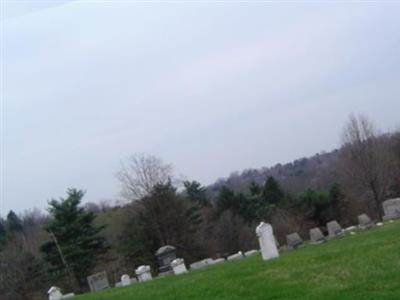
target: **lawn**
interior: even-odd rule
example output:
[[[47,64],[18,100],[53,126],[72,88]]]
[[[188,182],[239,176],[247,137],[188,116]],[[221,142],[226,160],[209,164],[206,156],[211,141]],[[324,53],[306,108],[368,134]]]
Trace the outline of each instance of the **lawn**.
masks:
[[[135,299],[146,300],[177,300],[196,299],[200,300],[213,299],[223,300],[252,299],[351,299],[400,299],[400,222],[393,222],[367,231],[359,232],[355,235],[348,235],[340,239],[336,239],[320,245],[308,245],[297,250],[283,252],[279,259],[264,262],[259,255],[251,257],[238,261],[228,262],[178,276],[173,275],[148,282],[121,288],[114,288],[95,293],[84,294],[75,298],[81,300],[100,300],[104,299],[121,300]]]

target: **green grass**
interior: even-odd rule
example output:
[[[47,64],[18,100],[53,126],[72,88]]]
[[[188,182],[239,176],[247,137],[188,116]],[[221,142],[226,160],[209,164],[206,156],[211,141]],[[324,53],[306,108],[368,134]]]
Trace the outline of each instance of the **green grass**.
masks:
[[[122,300],[134,299],[147,300],[178,300],[197,299],[201,300],[214,299],[222,300],[251,299],[339,299],[343,300],[350,299],[400,299],[400,222],[394,222],[371,230],[360,232],[353,236],[348,235],[340,239],[331,240],[321,245],[308,245],[300,249],[282,253],[279,259],[264,262],[259,255],[244,259],[210,267],[178,276],[173,275],[148,282],[121,288],[114,288],[95,293],[86,294],[73,298],[79,300],[103,299]]]

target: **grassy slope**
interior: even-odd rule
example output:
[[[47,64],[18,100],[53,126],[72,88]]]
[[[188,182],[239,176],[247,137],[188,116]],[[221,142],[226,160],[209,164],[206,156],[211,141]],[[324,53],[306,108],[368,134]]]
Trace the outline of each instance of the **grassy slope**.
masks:
[[[148,300],[162,299],[167,300],[175,300],[197,299],[201,300],[214,299],[222,300],[249,299],[364,299],[400,299],[400,222],[395,222],[384,226],[335,240],[319,245],[309,245],[297,250],[282,253],[280,259],[264,262],[259,255],[238,261],[223,264],[177,276],[171,276],[123,288],[115,288],[96,293],[82,295],[73,299],[89,300],[93,299],[100,300],[104,299],[123,300],[133,299]]]

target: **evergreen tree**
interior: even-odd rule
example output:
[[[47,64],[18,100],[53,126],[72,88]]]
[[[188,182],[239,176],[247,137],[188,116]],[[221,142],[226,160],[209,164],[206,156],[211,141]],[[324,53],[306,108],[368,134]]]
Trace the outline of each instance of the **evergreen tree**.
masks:
[[[344,200],[345,198],[344,194],[343,194],[341,186],[337,183],[334,183],[331,187],[328,193],[330,204],[332,208],[331,219],[335,219],[340,220],[342,216],[342,212],[346,209],[346,205]]]
[[[185,198],[178,194],[170,182],[163,184],[156,184],[150,194],[133,204],[131,215],[124,229],[124,233],[121,237],[120,242],[120,249],[123,254],[133,265],[138,266],[142,264],[148,264],[156,266],[156,263],[154,254],[160,246],[171,245],[176,247],[178,255],[187,260],[194,260],[203,256],[202,245],[196,241],[196,235],[198,220],[197,210],[193,210],[193,206]]]
[[[105,253],[108,249],[105,245],[105,239],[99,235],[104,226],[97,227],[92,224],[96,216],[93,213],[85,211],[80,205],[82,199],[84,195],[83,191],[70,188],[67,192],[67,198],[61,198],[59,201],[55,200],[50,201],[49,211],[52,218],[44,229],[49,232],[52,239],[42,244],[41,249],[45,259],[52,267],[53,271],[60,273],[64,271],[73,276],[81,289],[86,283],[85,278],[89,275],[95,264],[97,257]]]
[[[335,219],[340,220],[342,206],[344,197],[342,193],[339,185],[335,183],[331,187],[328,192],[314,190],[309,188],[305,191],[299,195],[297,200],[298,204],[303,210],[306,216],[311,219],[315,221],[320,225],[323,226],[329,221]]]
[[[263,202],[266,204],[276,204],[280,202],[284,197],[284,193],[279,184],[274,178],[275,177],[269,176],[271,177],[268,177],[264,185],[262,190],[262,194]]]
[[[208,205],[208,200],[206,196],[206,190],[199,182],[195,181],[184,181],[185,192],[186,192],[188,198],[194,203],[199,205],[203,207]]]
[[[235,193],[229,188],[225,186],[223,186],[219,192],[216,203],[217,205],[217,209],[218,213],[221,213],[226,210],[231,209],[234,205],[235,197]]]
[[[4,224],[4,223],[3,219],[0,218],[0,249],[1,251],[1,247],[5,244],[7,235],[6,228]]]
[[[329,191],[329,195],[330,201],[331,203],[336,205],[337,204],[344,199],[344,195],[343,194],[340,186],[338,183],[334,183],[331,187]]]
[[[14,233],[22,231],[23,228],[22,223],[22,222],[18,216],[11,210],[8,214],[6,223],[7,225],[7,230],[8,230],[10,234],[14,234]]]
[[[261,194],[261,188],[255,181],[251,181],[251,182],[249,186],[250,195],[253,196],[257,196]]]

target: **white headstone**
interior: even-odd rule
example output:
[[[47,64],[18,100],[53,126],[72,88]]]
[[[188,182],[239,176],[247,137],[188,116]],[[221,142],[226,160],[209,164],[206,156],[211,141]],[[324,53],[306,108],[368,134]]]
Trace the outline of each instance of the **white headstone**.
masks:
[[[246,257],[252,256],[258,254],[259,252],[259,250],[251,250],[244,253],[245,258]]]
[[[62,298],[62,294],[59,288],[54,286],[53,286],[49,289],[48,293],[49,297],[49,300],[61,300]]]
[[[357,229],[357,226],[353,226],[355,225],[347,227],[343,230],[346,232],[353,231]]]
[[[227,259],[228,261],[242,259],[244,257],[242,251],[239,251],[238,253],[228,256]]]
[[[184,259],[180,258],[177,258],[171,262],[171,266],[175,275],[179,275],[187,272],[186,265],[185,267]]]
[[[139,281],[140,282],[144,282],[152,279],[151,270],[150,266],[146,265],[144,265],[137,268],[135,272],[138,277]]]
[[[265,260],[267,260],[279,257],[279,253],[275,242],[275,238],[273,234],[273,230],[271,225],[263,222],[261,222],[259,226],[256,229],[256,233],[259,239],[259,241],[262,257]]]
[[[129,275],[127,274],[125,274],[121,276],[121,285],[123,286],[127,286],[131,284],[131,280]]]
[[[224,263],[225,261],[225,259],[223,258],[220,258],[212,260],[213,261],[209,264],[215,265],[214,264]]]
[[[195,262],[190,265],[190,269],[193,270],[200,269],[206,267],[210,265],[215,264],[214,260],[211,258],[207,258],[200,261],[196,262]]]

